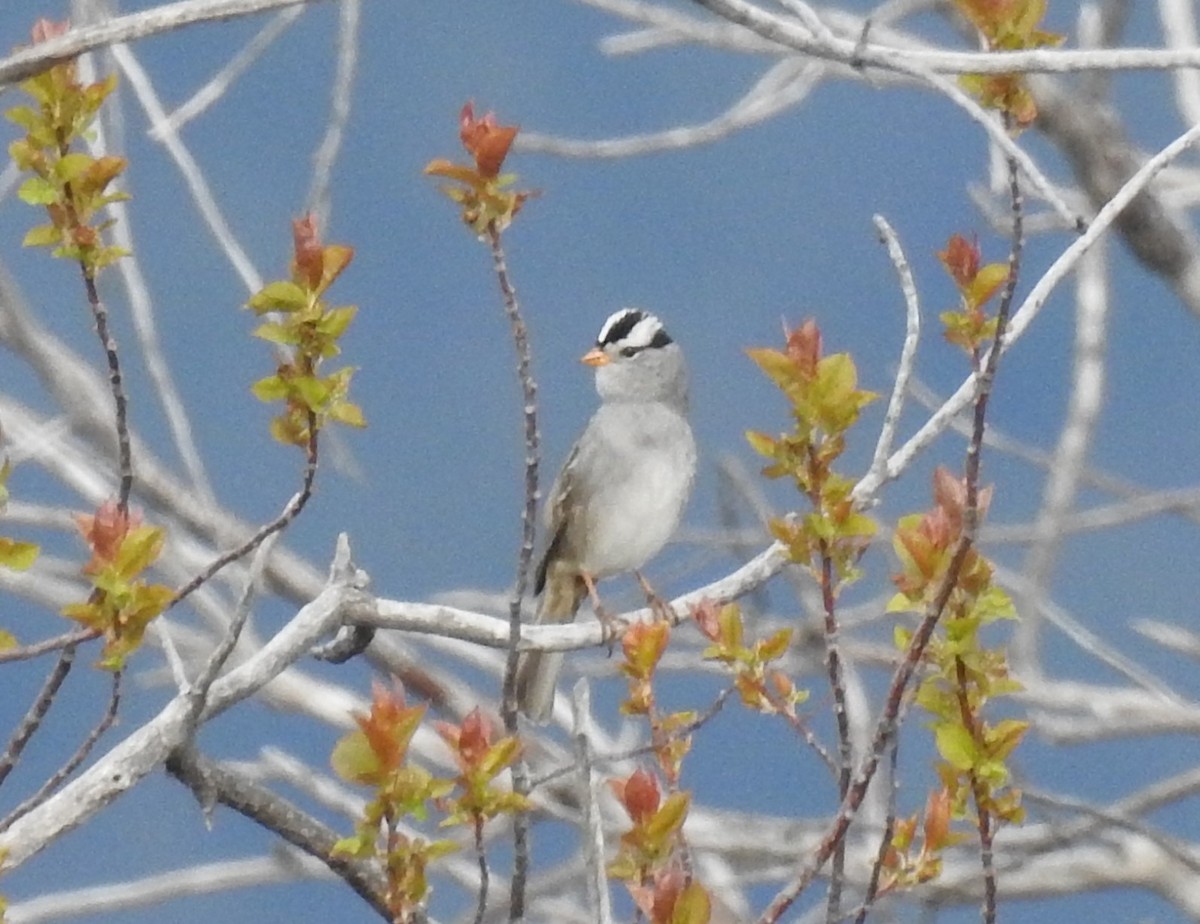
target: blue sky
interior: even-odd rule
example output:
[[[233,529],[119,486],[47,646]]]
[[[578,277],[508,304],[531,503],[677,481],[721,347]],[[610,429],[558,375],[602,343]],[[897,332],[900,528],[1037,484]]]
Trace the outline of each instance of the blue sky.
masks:
[[[467,98],[528,130],[594,139],[711,118],[754,84],[764,62],[705,50],[671,49],[631,58],[605,58],[594,43],[624,25],[581,4],[467,0],[452,4],[366,3],[353,115],[333,186],[333,219],[325,237],[355,246],[356,260],[333,292],[361,308],[344,354],[371,427],[342,437],[361,475],[323,470],[317,499],[287,540],[323,567],[338,531],[347,530],[380,595],[415,600],[457,588],[503,589],[512,578],[519,528],[521,445],[513,353],[486,250],[471,238],[420,168],[432,157],[459,157],[456,114]],[[781,324],[817,317],[828,349],[852,351],[865,387],[886,391],[903,336],[902,300],[870,219],[881,212],[898,231],[913,263],[927,324],[918,374],[944,394],[962,381],[964,362],[932,332],[937,312],[952,306],[953,291],[933,256],[951,233],[979,230],[986,255],[1000,260],[1005,245],[986,231],[965,190],[981,178],[985,139],[953,106],[928,94],[831,82],[798,109],[711,147],[615,162],[515,154],[509,166],[540,193],[507,236],[509,262],[533,338],[547,479],[595,404],[589,370],[576,363],[611,310],[634,304],[658,312],[689,356],[702,469],[687,525],[715,526],[715,462],[728,453],[754,466],[741,431],[786,427],[784,406],[743,354],[745,347],[778,343]],[[299,461],[265,436],[269,411],[249,397],[248,383],[270,371],[267,347],[251,338],[245,291],[208,235],[135,101],[124,95],[133,233],[156,303],[160,329],[220,500],[252,521],[269,518],[293,490]],[[221,103],[183,132],[236,233],[266,279],[286,274],[291,220],[300,211],[327,110],[337,8],[328,3],[311,9]],[[1114,246],[1114,306],[1109,343],[1109,401],[1097,436],[1093,464],[1150,487],[1182,487],[1195,480],[1198,328],[1171,294]],[[1197,554],[1194,527],[1162,520],[1067,543],[1053,589],[1087,624],[1191,694],[1193,672],[1140,641],[1125,624],[1134,615],[1182,621],[1200,592],[1200,575],[1169,566]],[[171,781],[157,778],[90,829],[72,836],[0,884],[13,900],[66,884],[88,884],[192,859],[262,851],[268,839],[226,816],[208,834],[188,797]],[[1074,306],[1064,288],[1002,369],[992,420],[998,428],[1043,449],[1053,449],[1065,407]],[[1124,743],[1063,751],[1032,744],[1025,770],[1046,788],[1108,798],[1195,762],[1189,741],[1166,741],[1147,752]],[[371,919],[337,886],[303,886],[174,902],[164,911],[84,916],[87,922]],[[71,268],[17,247],[34,213],[10,197],[0,204],[4,257],[48,325],[90,356],[96,353]],[[261,26],[258,20],[193,28],[134,47],[169,108],[182,102]],[[1135,139],[1151,149],[1178,134],[1163,77],[1136,76],[1115,81]],[[1013,922],[1106,913],[1106,920],[1171,919],[1172,909],[1143,893],[1127,893],[1005,911]],[[1043,473],[992,455],[984,469],[997,486],[993,522],[1024,522],[1036,510]],[[254,756],[269,716],[252,706],[210,728],[205,743],[226,756]],[[955,459],[960,446],[948,439],[886,495],[881,517],[926,506],[931,464]],[[332,731],[271,717],[271,733],[317,762],[332,744]],[[0,7],[0,46],[19,43],[35,14],[61,15],[63,3]],[[162,452],[170,452],[158,409],[135,391],[132,419]],[[1097,668],[1052,634],[1047,654],[1066,675],[1097,677]],[[1069,240],[1060,234],[1030,243],[1025,290]],[[697,762],[696,777],[712,798],[750,771]],[[797,785],[783,749],[754,764],[781,792]],[[132,685],[124,729],[152,712],[163,691]],[[727,572],[733,561],[712,556],[669,589],[680,590]],[[1156,41],[1148,3],[1131,13],[1130,43]],[[35,395],[20,365],[0,365],[0,387]],[[1066,181],[1065,168],[1038,138],[1027,144],[1053,177]],[[114,278],[107,285],[119,338],[133,340]],[[876,410],[849,455],[860,466],[875,440]],[[57,759],[50,745],[30,754],[24,785]],[[671,549],[657,570],[669,576],[696,557]],[[30,687],[0,709],[5,727],[21,712]],[[17,611],[23,635],[36,636],[42,614]],[[1059,28],[1069,28],[1075,4],[1051,3]],[[729,721],[715,740],[740,748],[738,723]],[[17,472],[13,491],[42,487],[35,475]],[[81,690],[69,695],[63,713],[90,703]],[[891,565],[883,550],[868,565],[878,577]],[[261,615],[265,629],[288,614],[276,606]],[[1001,561],[1020,563],[1019,550],[996,549]],[[772,600],[783,611],[796,606],[782,590]],[[788,492],[771,485],[768,495],[786,507]],[[945,920],[975,920],[970,908]],[[911,408],[905,433],[922,421]]]

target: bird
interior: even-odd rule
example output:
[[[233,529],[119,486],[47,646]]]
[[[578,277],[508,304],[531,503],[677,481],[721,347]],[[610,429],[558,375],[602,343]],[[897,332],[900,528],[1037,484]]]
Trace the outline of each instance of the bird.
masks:
[[[595,586],[598,580],[633,571],[646,589],[640,570],[661,550],[677,528],[692,489],[698,456],[688,416],[688,375],[683,353],[657,316],[637,308],[625,308],[610,315],[601,328],[594,345],[580,360],[595,369],[595,385],[601,402],[573,446],[550,491],[544,512],[546,545],[535,574],[534,590],[540,597],[536,621],[543,624],[572,622],[584,597],[589,595],[599,617],[605,618]],[[536,723],[545,723],[550,717],[564,652],[526,652],[518,664],[516,693],[520,711]]]

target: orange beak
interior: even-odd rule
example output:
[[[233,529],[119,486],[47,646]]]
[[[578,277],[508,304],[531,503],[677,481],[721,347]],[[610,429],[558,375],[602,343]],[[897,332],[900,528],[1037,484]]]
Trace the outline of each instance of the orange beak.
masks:
[[[581,357],[580,361],[585,364],[595,367],[599,367],[609,364],[612,360],[598,347],[593,349]]]

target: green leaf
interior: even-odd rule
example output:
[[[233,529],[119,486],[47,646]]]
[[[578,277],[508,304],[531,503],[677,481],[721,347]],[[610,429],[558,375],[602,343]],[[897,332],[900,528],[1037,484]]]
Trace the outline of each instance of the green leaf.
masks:
[[[657,841],[676,831],[682,826],[690,804],[690,797],[687,792],[677,791],[669,795],[647,823],[646,828],[647,835]]]
[[[1008,268],[1007,264],[994,263],[982,267],[972,281],[964,295],[969,305],[973,307],[980,307],[992,297],[1000,286],[1008,279]]]
[[[251,386],[251,392],[263,402],[269,402],[286,398],[288,394],[288,385],[279,375],[272,375],[259,380]]]
[[[18,190],[18,197],[28,204],[36,206],[44,206],[58,202],[60,195],[60,189],[48,180],[39,176],[31,176],[24,180]]]
[[[285,345],[292,345],[299,342],[299,334],[293,326],[274,322],[269,322],[261,325],[253,331],[253,336],[269,342]]]
[[[381,765],[366,735],[360,731],[353,731],[342,737],[336,744],[331,755],[330,761],[334,770],[341,778],[350,782],[373,783],[379,773]]]
[[[348,401],[337,401],[328,411],[329,417],[333,420],[346,425],[358,428],[365,428],[367,425],[361,409],[358,405]]]
[[[798,371],[796,366],[786,354],[770,348],[747,349],[747,354],[772,381],[787,394],[798,383]]]
[[[327,382],[313,376],[301,375],[292,380],[291,385],[293,390],[305,407],[314,412],[322,411],[329,400],[332,390]]]
[[[0,564],[12,570],[21,571],[27,570],[36,560],[40,551],[39,546],[32,543],[22,542],[0,537]]]
[[[348,856],[360,859],[371,858],[376,853],[373,839],[368,834],[360,833],[339,840],[332,846],[332,854]]]
[[[54,172],[57,177],[66,182],[76,181],[88,171],[97,160],[88,154],[77,152],[73,152],[65,155],[58,160],[54,167]]]
[[[745,434],[746,439],[752,449],[761,455],[768,458],[774,458],[776,454],[777,443],[776,439],[763,432],[759,431],[748,430]]]
[[[114,563],[117,573],[128,579],[138,575],[157,560],[165,540],[165,531],[158,527],[143,525],[130,531],[122,541]]]
[[[711,902],[706,890],[697,882],[693,879],[682,890],[677,898],[671,914],[670,924],[709,924],[711,917]]]
[[[980,756],[975,742],[966,728],[960,725],[945,723],[937,726],[935,730],[936,745],[940,755],[952,766],[961,771],[968,771],[977,764]]]
[[[789,627],[778,631],[767,639],[760,642],[758,648],[758,652],[761,658],[765,662],[777,659],[785,654],[791,641],[792,631]]]
[[[301,287],[290,281],[276,281],[269,284],[252,296],[246,305],[260,315],[269,311],[293,312],[305,308],[309,302],[309,294]]]
[[[319,325],[319,329],[326,335],[335,340],[342,336],[357,314],[357,307],[351,305],[338,307],[328,310]]]
[[[31,133],[43,124],[43,119],[39,112],[30,107],[24,106],[16,106],[5,111],[5,118]]]
[[[16,637],[12,634],[4,630],[0,630],[0,651],[17,647],[18,643]]]

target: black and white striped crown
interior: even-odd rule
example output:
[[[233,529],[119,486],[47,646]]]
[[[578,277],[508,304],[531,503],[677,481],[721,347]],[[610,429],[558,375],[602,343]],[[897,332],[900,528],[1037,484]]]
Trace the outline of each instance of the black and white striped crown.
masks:
[[[673,342],[659,319],[653,314],[634,308],[625,308],[611,315],[603,325],[597,337],[596,344],[601,349],[611,346],[619,346],[624,349],[642,350],[648,348],[661,348]]]

